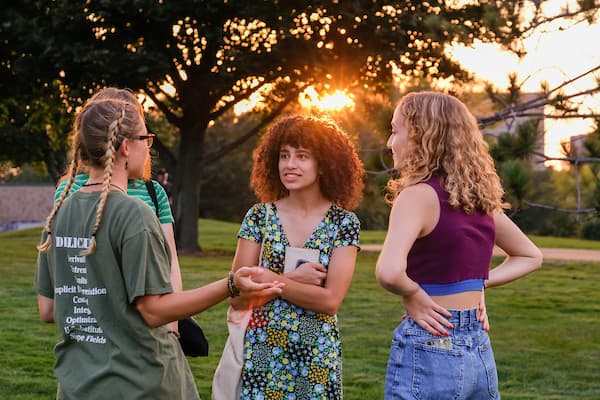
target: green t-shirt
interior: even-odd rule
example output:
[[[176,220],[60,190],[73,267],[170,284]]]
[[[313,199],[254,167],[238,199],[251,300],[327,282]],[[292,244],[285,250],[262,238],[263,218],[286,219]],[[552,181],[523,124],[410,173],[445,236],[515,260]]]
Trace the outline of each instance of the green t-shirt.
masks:
[[[163,224],[173,223],[174,220],[168,197],[163,187],[156,180],[151,180],[153,186],[154,186],[159,209],[158,216],[160,223]],[[148,205],[156,214],[156,208],[143,180],[139,179],[128,183],[127,189],[128,195],[138,198]],[[70,195],[81,188],[88,180],[89,176],[84,173],[78,173],[69,192]],[[54,202],[56,202],[64,190],[67,182],[68,181],[64,180],[57,186],[54,196]]]
[[[153,329],[147,326],[133,302],[138,296],[170,293],[172,290],[169,277],[170,263],[168,248],[158,222],[148,207],[141,201],[117,191],[111,191],[105,206],[101,225],[96,235],[97,247],[93,254],[84,256],[80,253],[88,247],[100,192],[88,193],[77,191],[66,199],[58,212],[52,228],[52,244],[48,251],[39,253],[35,285],[38,294],[54,299],[54,318],[62,340],[55,347],[56,360],[55,372],[59,382],[59,399],[199,399],[188,364],[177,340],[165,326]]]

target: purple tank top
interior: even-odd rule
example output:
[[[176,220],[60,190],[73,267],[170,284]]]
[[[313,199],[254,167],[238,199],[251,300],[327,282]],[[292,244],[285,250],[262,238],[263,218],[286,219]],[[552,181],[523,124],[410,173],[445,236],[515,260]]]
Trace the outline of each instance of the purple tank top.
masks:
[[[495,226],[493,217],[480,211],[474,211],[470,214],[466,214],[461,208],[456,209],[448,204],[449,194],[442,188],[438,177],[434,177],[425,182],[436,191],[440,204],[440,215],[438,223],[429,234],[416,240],[408,254],[407,265],[407,274],[411,279],[420,284],[442,284],[453,283],[473,279],[487,279],[495,240]]]

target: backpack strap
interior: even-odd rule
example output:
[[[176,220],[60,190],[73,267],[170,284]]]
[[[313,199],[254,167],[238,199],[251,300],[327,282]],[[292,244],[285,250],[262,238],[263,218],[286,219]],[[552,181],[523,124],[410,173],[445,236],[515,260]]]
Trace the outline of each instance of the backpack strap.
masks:
[[[145,185],[148,192],[155,207],[155,211],[158,218],[159,216],[159,205],[154,185],[151,179],[147,181],[145,181]]]

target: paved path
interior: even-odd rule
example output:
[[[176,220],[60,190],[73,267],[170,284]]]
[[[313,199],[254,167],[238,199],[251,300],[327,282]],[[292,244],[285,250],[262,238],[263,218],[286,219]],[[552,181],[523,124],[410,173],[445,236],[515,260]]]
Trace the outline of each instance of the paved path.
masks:
[[[550,248],[540,248],[543,254],[545,259],[580,261],[596,261],[600,262],[600,250],[574,249]],[[360,246],[362,250],[379,252],[382,246],[379,244],[364,244]],[[494,250],[494,255],[503,255],[504,253],[497,246]]]

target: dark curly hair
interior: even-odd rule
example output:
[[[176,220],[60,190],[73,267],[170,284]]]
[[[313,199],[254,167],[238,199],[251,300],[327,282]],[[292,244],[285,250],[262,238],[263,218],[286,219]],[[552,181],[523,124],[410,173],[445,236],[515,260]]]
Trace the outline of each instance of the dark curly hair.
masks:
[[[358,206],[362,196],[364,169],[353,144],[344,132],[332,121],[327,119],[297,115],[293,115],[281,119],[272,125],[267,131],[253,154],[253,167],[251,175],[251,186],[259,199],[263,202],[275,201],[287,196],[289,192],[280,180],[278,166],[281,146],[287,145],[297,148],[301,147],[310,150],[316,160],[320,171],[319,180],[319,188],[324,197],[341,207],[350,210]]]

